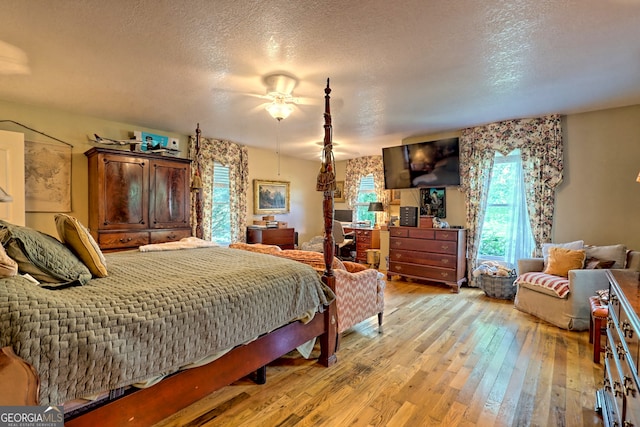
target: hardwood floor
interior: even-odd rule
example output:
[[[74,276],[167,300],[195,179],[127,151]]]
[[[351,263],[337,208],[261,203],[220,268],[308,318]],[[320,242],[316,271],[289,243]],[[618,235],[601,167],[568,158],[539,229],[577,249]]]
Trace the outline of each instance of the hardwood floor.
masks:
[[[603,366],[593,363],[587,332],[567,332],[514,309],[513,302],[487,298],[481,290],[462,287],[460,294],[452,294],[448,287],[388,280],[385,298],[384,334],[377,333],[377,319],[373,317],[343,334],[338,354],[338,364],[328,369],[292,353],[268,366],[266,385],[257,385],[245,378],[212,394],[155,426],[417,426],[587,426],[602,425],[602,421],[594,411],[595,393],[603,377]]]

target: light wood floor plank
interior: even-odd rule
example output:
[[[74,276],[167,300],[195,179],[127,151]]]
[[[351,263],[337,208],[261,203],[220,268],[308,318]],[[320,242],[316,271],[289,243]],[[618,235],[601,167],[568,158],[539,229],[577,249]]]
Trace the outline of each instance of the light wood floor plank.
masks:
[[[376,317],[371,318],[343,334],[338,354],[338,364],[330,368],[321,367],[315,360],[305,360],[294,352],[272,363],[267,369],[267,384],[259,385],[243,379],[212,394],[155,426],[278,426],[289,427],[320,426],[447,426],[470,427],[501,426],[597,426],[603,423],[594,411],[595,391],[602,382],[602,365],[594,364],[587,332],[572,332],[561,330],[515,309],[512,302],[488,298],[481,290],[463,287],[459,294],[453,294],[446,286],[389,280],[385,296],[384,334],[378,334]]]

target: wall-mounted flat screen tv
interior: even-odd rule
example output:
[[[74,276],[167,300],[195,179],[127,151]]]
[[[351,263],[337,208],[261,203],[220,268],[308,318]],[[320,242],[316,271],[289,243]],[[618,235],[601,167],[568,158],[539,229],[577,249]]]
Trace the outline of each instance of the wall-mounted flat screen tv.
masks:
[[[426,187],[437,187],[456,186],[460,185],[459,160],[459,137],[402,145],[382,149],[384,169],[385,189],[402,189]]]

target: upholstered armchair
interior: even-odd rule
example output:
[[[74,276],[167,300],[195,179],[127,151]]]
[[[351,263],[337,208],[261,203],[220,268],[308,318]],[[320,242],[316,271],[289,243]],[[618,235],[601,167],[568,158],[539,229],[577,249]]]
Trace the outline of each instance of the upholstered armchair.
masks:
[[[614,245],[610,246],[585,246],[585,266],[569,270],[566,277],[546,273],[544,258],[531,258],[518,260],[518,277],[515,283],[518,287],[514,302],[515,307],[519,310],[525,312],[563,329],[580,331],[589,329],[589,324],[591,315],[589,297],[595,295],[597,290],[608,288],[608,282],[605,274],[606,268],[638,268],[640,253],[633,251],[627,252],[623,245]],[[607,262],[604,268],[598,265],[603,261]]]
[[[332,264],[335,281],[336,305],[338,321],[338,333],[341,333],[363,321],[377,314],[379,332],[382,333],[382,323],[384,304],[385,275],[376,270],[368,268],[364,265],[346,261],[342,261],[335,257]],[[325,266],[323,253],[300,250],[282,250],[276,246],[258,244],[232,243],[230,248],[252,251],[290,259],[307,264],[314,268],[319,274],[323,274]]]

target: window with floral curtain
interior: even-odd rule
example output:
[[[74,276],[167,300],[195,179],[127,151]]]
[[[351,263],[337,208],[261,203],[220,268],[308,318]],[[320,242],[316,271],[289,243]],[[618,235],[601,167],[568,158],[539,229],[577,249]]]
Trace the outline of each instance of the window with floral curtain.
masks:
[[[345,198],[350,209],[355,209],[358,202],[358,197],[361,179],[372,173],[377,201],[383,203],[385,211],[379,218],[380,222],[385,222],[388,210],[389,199],[384,187],[384,173],[383,160],[381,155],[369,156],[352,159],[347,160],[345,182]]]
[[[540,249],[541,243],[550,242],[555,202],[555,189],[563,179],[563,148],[560,115],[552,115],[539,118],[511,120],[463,130],[460,140],[460,160],[461,186],[466,198],[466,222],[469,230],[467,244],[468,272],[473,271],[478,257],[480,242],[480,232],[486,210],[490,178],[496,152],[505,156],[516,149],[520,149],[524,182],[524,192],[529,219],[537,253]],[[476,286],[474,278],[470,276],[471,285]]]
[[[247,205],[245,188],[248,188],[248,148],[232,142],[205,138],[200,138],[200,145],[196,148],[196,138],[192,136],[190,140],[190,156],[193,161],[192,166],[192,177],[197,174],[201,177],[202,185],[200,192],[201,203],[191,203],[191,218],[193,234],[206,240],[215,240],[211,230],[217,228],[213,222],[220,219],[213,214],[214,207],[220,203],[218,199],[214,204],[214,195],[219,193],[219,184],[213,179],[223,168],[228,181],[228,190],[229,198],[228,217],[230,222],[229,235],[231,242],[244,241],[246,237],[246,213]],[[195,193],[193,197],[199,197]],[[199,232],[203,236],[198,236]]]

